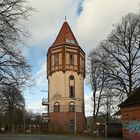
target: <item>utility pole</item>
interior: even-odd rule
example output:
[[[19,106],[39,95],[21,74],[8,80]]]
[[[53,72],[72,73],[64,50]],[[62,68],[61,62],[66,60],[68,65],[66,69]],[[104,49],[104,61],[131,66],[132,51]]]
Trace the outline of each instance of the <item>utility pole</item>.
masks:
[[[75,104],[75,134],[77,134],[77,120],[76,107],[76,102]]]
[[[77,117],[76,108],[77,110],[76,105],[76,98],[73,99],[75,102],[74,114],[75,126],[75,134],[77,134]]]

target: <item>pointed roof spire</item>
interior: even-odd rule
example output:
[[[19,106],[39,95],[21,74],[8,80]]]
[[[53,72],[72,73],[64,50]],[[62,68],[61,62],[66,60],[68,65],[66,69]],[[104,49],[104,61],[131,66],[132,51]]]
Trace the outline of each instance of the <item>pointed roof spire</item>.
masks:
[[[75,46],[79,46],[77,41],[69,25],[66,20],[66,16],[65,19],[65,21],[62,26],[60,30],[58,35],[57,35],[56,39],[52,45],[52,47],[62,44],[67,44]]]

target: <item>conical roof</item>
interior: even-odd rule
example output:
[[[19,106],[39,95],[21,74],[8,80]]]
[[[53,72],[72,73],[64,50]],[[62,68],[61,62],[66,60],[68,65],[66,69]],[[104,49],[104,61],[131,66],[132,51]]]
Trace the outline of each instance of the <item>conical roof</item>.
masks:
[[[77,41],[68,23],[65,21],[62,26],[57,37],[56,38],[56,39],[52,45],[52,47],[54,47],[60,44],[68,44],[76,46],[79,46]]]

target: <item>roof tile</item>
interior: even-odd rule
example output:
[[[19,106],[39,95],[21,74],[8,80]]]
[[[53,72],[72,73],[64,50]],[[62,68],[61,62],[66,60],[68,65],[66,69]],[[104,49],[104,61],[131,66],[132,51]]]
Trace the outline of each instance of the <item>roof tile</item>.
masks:
[[[62,26],[57,37],[56,36],[56,40],[54,42],[51,47],[54,47],[60,44],[68,44],[76,46],[79,46],[77,41],[68,23],[65,21]]]

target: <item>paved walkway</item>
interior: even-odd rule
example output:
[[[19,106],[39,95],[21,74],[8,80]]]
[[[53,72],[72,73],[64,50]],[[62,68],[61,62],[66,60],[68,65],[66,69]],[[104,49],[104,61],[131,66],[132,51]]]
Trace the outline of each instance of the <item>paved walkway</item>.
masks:
[[[59,135],[9,135],[3,134],[5,135],[0,135],[0,140],[122,140],[124,139],[115,138],[117,139],[113,138],[105,138],[107,139],[103,138],[98,138],[82,136],[75,136],[71,135],[73,136]]]

